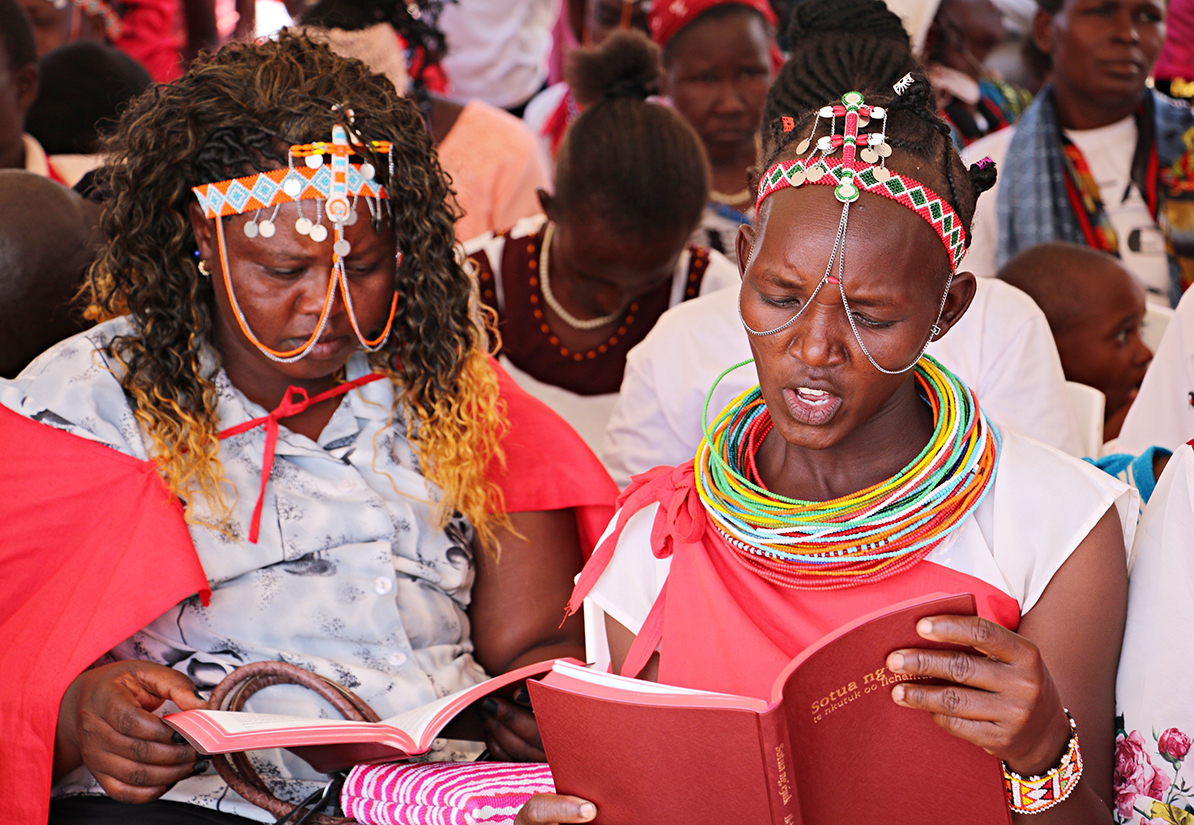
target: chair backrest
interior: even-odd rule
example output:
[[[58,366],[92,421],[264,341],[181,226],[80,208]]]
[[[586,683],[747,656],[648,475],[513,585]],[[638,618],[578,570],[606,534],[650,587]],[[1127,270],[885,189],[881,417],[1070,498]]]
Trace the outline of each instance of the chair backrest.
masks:
[[[1072,381],[1066,381],[1067,395],[1074,414],[1083,452],[1086,457],[1095,458],[1100,456],[1103,443],[1105,396],[1100,390]]]
[[[1172,308],[1157,305],[1149,304],[1147,308],[1141,335],[1146,345],[1155,353],[1157,350],[1167,326],[1174,316],[1175,312]]]

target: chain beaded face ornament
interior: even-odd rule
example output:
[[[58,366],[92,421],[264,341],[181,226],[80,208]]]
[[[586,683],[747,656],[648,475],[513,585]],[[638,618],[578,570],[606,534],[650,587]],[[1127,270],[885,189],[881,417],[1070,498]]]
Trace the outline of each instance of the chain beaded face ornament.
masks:
[[[826,285],[837,288],[853,334],[861,350],[876,370],[889,375],[901,374],[912,369],[926,352],[929,343],[940,334],[939,323],[954,275],[965,252],[965,235],[961,220],[946,200],[921,183],[886,168],[886,159],[893,153],[886,139],[887,112],[882,108],[866,105],[862,93],[852,91],[843,95],[841,105],[826,105],[818,111],[810,136],[797,144],[797,154],[803,155],[815,149],[807,159],[781,161],[772,166],[761,179],[756,204],[756,213],[767,197],[781,189],[809,184],[834,186],[835,196],[843,205],[835,241],[825,273],[808,299],[788,321],[774,329],[763,331],[754,330],[744,320],[739,302],[739,316],[745,331],[757,337],[774,335],[792,326]],[[844,284],[845,244],[850,206],[864,191],[883,196],[909,208],[927,221],[942,241],[950,260],[950,274],[943,292],[937,318],[921,351],[912,362],[900,369],[888,369],[878,364],[867,348],[853,318]],[[884,123],[881,133],[859,134],[859,128],[867,126],[874,119]],[[831,120],[830,134],[817,138],[816,133],[822,117]],[[907,75],[894,88],[901,94],[913,80]],[[794,128],[794,119],[782,118],[784,132]],[[843,123],[842,135],[836,132],[839,117]],[[843,152],[841,159],[832,157],[839,149]]]
[[[337,124],[332,128],[332,141],[290,146],[287,168],[193,187],[206,218],[215,220],[219,257],[225,286],[242,332],[267,357],[281,363],[292,363],[306,356],[319,341],[329,317],[338,284],[353,331],[364,349],[371,352],[381,349],[390,335],[399,298],[395,290],[385,328],[377,338],[369,340],[358,325],[343,261],[351,253],[351,245],[344,237],[344,227],[353,225],[358,218],[357,207],[362,196],[374,220],[380,218],[383,199],[389,208],[388,193],[376,179],[376,170],[370,162],[350,163],[348,158],[365,145],[354,132],[349,140],[353,112],[347,109],[348,126]],[[277,232],[275,222],[281,203],[295,202],[300,212],[294,230],[320,244],[333,237],[331,271],[325,301],[315,330],[305,344],[283,353],[267,347],[252,332],[238,302],[230,279],[222,217],[254,213],[242,228],[248,238],[270,238]],[[394,166],[392,144],[384,141],[372,141],[369,148],[388,157],[390,176]],[[315,200],[315,222],[305,216],[303,205],[304,200]],[[402,263],[401,249],[396,252],[396,270]],[[304,158],[304,167],[296,167],[295,158]],[[332,226],[331,234],[323,223],[325,215]],[[272,207],[269,217],[262,221],[261,214]],[[325,163],[324,155],[330,156],[330,163]]]
[[[708,401],[726,373],[752,362],[747,360],[723,372],[710,390],[703,416],[704,436],[695,460],[696,489],[716,530],[725,539],[736,561],[777,586],[809,590],[841,589],[877,581],[907,570],[925,557],[960,526],[988,494],[999,462],[1000,435],[981,411],[974,393],[923,351],[911,365],[894,371],[881,368],[870,356],[851,317],[855,337],[876,370],[896,375],[914,368],[920,394],[933,410],[934,433],[920,454],[894,477],[855,493],[823,502],[797,500],[773,493],[762,484],[754,457],[773,426],[758,385],[741,394],[709,426]],[[845,133],[818,139],[819,158],[781,162],[769,170],[761,185],[758,203],[778,189],[810,183],[833,186],[844,207],[829,265],[805,307],[825,284],[838,288],[848,318],[852,316],[842,280],[844,247],[850,204],[866,189],[907,205],[932,224],[950,253],[951,281],[965,245],[960,222],[947,203],[917,182],[873,164],[891,155],[884,135],[858,135],[858,127],[871,119],[886,120],[883,109],[865,106],[861,93],[844,94],[841,105],[822,108],[817,118],[845,119]],[[793,325],[804,308],[772,331],[746,330],[754,336],[774,335]],[[800,155],[807,152],[817,129],[814,122],[813,134],[797,147]],[[861,145],[863,164],[855,160],[855,149]],[[829,157],[842,147],[842,161]],[[935,321],[930,339],[939,332]]]

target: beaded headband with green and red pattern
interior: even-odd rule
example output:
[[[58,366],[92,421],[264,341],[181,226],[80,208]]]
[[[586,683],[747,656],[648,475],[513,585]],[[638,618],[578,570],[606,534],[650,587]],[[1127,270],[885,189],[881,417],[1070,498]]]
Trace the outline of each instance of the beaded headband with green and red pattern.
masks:
[[[842,105],[825,106],[819,111],[812,130],[814,136],[821,118],[844,118],[843,134],[822,136],[816,143],[816,151],[810,158],[780,161],[773,165],[761,179],[756,204],[756,211],[766,198],[781,189],[809,184],[834,186],[837,199],[846,204],[856,201],[862,191],[880,195],[903,205],[918,214],[935,230],[945,247],[952,269],[956,271],[965,253],[966,237],[962,222],[950,204],[932,189],[913,179],[886,168],[886,159],[892,152],[886,140],[886,111],[879,107],[866,106],[860,92],[850,92],[842,96]],[[885,125],[881,134],[858,134],[858,128],[866,126],[870,119],[881,119]],[[812,144],[812,135],[797,146],[798,154],[806,154]],[[792,118],[783,118],[785,132],[793,127]],[[831,157],[838,148],[842,149],[842,159]]]
[[[762,337],[778,334],[795,324],[822,288],[828,285],[837,289],[853,334],[862,352],[877,371],[892,375],[910,371],[924,354],[928,346],[941,332],[939,325],[953,279],[965,251],[965,233],[960,219],[946,200],[920,182],[886,169],[886,159],[893,153],[886,139],[887,112],[881,107],[866,105],[862,93],[851,91],[843,95],[840,104],[827,105],[818,110],[810,135],[796,146],[799,156],[810,152],[821,118],[831,119],[830,134],[816,138],[816,153],[806,159],[788,160],[777,162],[761,177],[756,204],[756,213],[766,198],[782,189],[810,184],[835,186],[834,195],[843,205],[835,242],[824,274],[808,298],[786,322],[770,330],[755,330],[747,324],[739,302],[739,317],[744,328],[751,336]],[[844,283],[845,245],[850,205],[859,198],[862,190],[880,195],[905,206],[923,218],[935,231],[945,247],[950,263],[949,275],[938,309],[937,319],[930,325],[929,334],[916,358],[900,369],[892,370],[879,365],[870,352],[855,322]],[[901,95],[916,81],[909,73],[892,87],[897,95]],[[879,133],[860,134],[859,129],[868,125],[872,119],[882,120],[884,129]],[[784,117],[781,122],[785,133],[794,129],[794,118]],[[837,133],[838,117],[843,119],[842,134]],[[843,151],[841,159],[831,157],[839,148]]]

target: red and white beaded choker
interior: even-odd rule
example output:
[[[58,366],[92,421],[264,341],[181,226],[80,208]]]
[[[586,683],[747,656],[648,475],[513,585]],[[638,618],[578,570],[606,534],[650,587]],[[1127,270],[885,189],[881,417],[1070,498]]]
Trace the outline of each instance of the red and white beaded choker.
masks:
[[[824,276],[800,309],[784,324],[771,330],[759,331],[750,328],[739,313],[743,326],[749,334],[756,336],[774,335],[793,325],[825,285],[837,288],[855,338],[867,358],[876,369],[887,374],[900,374],[913,368],[940,331],[938,326],[953,277],[965,252],[966,238],[962,222],[950,204],[933,190],[914,179],[888,169],[885,162],[892,152],[886,138],[887,113],[882,107],[866,105],[862,93],[852,91],[843,95],[840,104],[827,105],[819,109],[809,137],[797,144],[797,153],[802,156],[812,151],[808,157],[777,162],[761,177],[756,204],[756,213],[767,197],[780,190],[810,184],[834,187],[834,194],[843,205],[837,236]],[[844,248],[850,206],[864,191],[883,196],[908,208],[921,217],[934,229],[944,246],[950,261],[950,276],[942,296],[937,318],[921,351],[913,361],[901,369],[891,370],[880,366],[870,354],[854,321],[843,281],[845,252]],[[915,80],[907,74],[892,88],[901,95]],[[859,133],[874,119],[883,123],[880,133]],[[822,118],[830,121],[830,134],[816,137]],[[794,118],[783,117],[784,132],[794,129]],[[843,124],[841,134],[837,129],[839,118]],[[834,157],[840,148],[841,158]]]
[[[226,290],[243,334],[271,360],[288,364],[305,357],[318,342],[327,322],[338,284],[352,328],[362,346],[369,352],[380,350],[388,339],[396,313],[398,295],[394,294],[385,328],[377,338],[369,340],[357,322],[343,262],[352,250],[344,235],[344,227],[353,225],[358,218],[358,206],[362,197],[372,217],[380,219],[383,200],[388,208],[388,193],[376,179],[376,170],[370,162],[350,163],[348,158],[365,145],[354,133],[350,144],[348,127],[338,124],[332,128],[332,140],[290,146],[288,168],[192,187],[207,219],[215,219],[219,258]],[[267,346],[254,335],[240,307],[230,279],[222,217],[254,213],[254,218],[243,225],[247,238],[270,238],[276,233],[275,221],[281,204],[292,202],[299,205],[299,217],[295,222],[295,230],[320,244],[332,236],[331,272],[326,297],[316,329],[303,345],[283,353]],[[391,178],[393,174],[392,144],[385,141],[372,141],[369,148],[388,157]],[[304,200],[316,200],[312,221],[303,211]],[[402,252],[397,250],[395,269],[401,265]],[[304,158],[304,167],[295,167],[294,158]],[[324,216],[332,224],[332,234],[324,224]],[[352,110],[345,110],[351,125],[353,117]],[[262,219],[262,212],[273,208],[268,217]],[[325,163],[324,155],[330,156],[330,163]]]

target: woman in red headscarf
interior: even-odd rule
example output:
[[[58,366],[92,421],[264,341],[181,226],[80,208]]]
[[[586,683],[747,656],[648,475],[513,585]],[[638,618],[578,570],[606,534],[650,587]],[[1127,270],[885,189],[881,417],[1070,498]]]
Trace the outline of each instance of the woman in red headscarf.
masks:
[[[767,92],[782,58],[774,42],[774,29],[778,21],[767,0],[654,0],[647,18],[652,39],[663,49],[664,73],[663,89],[678,111],[697,131],[708,155],[712,174],[710,199],[693,242],[714,249],[734,259],[734,245],[739,225],[751,223],[748,215],[753,197],[748,174],[758,164],[759,132]]]

